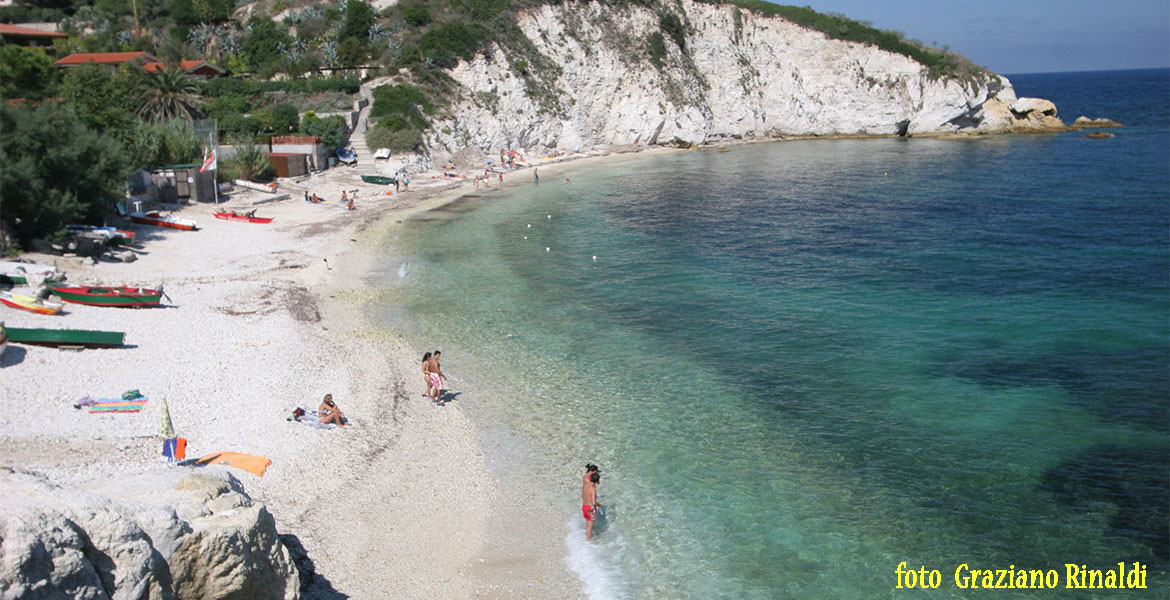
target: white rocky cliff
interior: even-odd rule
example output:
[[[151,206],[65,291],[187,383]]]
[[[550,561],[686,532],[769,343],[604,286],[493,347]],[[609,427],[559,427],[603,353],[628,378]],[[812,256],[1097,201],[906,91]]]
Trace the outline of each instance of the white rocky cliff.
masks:
[[[162,599],[177,598],[261,599],[290,600],[298,597],[298,574],[277,534],[274,521],[265,506],[253,503],[235,478],[214,467],[195,471],[176,469],[74,489],[62,488],[33,473],[0,469],[0,548],[0,598]]]
[[[549,60],[543,65],[531,64],[495,45],[471,62],[462,62],[450,73],[464,90],[447,119],[435,119],[430,141],[432,153],[453,152],[469,146],[492,152],[509,148],[580,150],[615,144],[698,144],[734,139],[837,135],[912,135],[969,132],[983,133],[1063,128],[1051,106],[1016,98],[1008,79],[989,72],[966,79],[932,78],[927,68],[905,56],[858,43],[840,41],[779,18],[764,17],[736,7],[683,0],[677,5],[688,25],[684,45],[665,38],[666,55],[657,67],[647,56],[647,38],[660,29],[658,12],[640,7],[616,7],[598,2],[545,5],[522,14],[518,24],[533,47]]]

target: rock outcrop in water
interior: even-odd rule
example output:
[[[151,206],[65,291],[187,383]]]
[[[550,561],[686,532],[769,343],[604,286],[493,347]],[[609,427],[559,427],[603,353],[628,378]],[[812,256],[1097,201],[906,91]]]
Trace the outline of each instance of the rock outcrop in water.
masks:
[[[233,476],[211,469],[197,473],[175,470],[79,489],[60,488],[39,475],[6,469],[0,471],[0,596],[6,598],[164,599],[171,598],[224,598],[290,600],[298,597],[298,576],[287,551],[279,539],[272,516],[263,505],[253,503]]]
[[[495,45],[449,72],[463,92],[449,116],[434,120],[429,147],[436,155],[472,146],[491,153],[510,148],[578,150],[625,144],[697,144],[744,139],[764,139],[794,136],[890,135],[1053,131],[1066,129],[1049,101],[1016,97],[1008,79],[987,71],[960,77],[934,77],[928,68],[906,56],[863,44],[831,39],[822,33],[777,17],[761,16],[734,6],[682,0],[676,7],[688,26],[679,43],[667,39],[664,56],[657,62],[645,58],[645,40],[660,29],[660,16],[654,9],[594,2],[541,5],[520,15],[519,28],[546,66],[542,71]]]

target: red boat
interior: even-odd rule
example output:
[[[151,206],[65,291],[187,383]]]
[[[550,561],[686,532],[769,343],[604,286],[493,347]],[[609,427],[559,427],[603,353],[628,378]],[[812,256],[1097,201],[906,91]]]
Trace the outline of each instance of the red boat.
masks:
[[[213,214],[216,218],[225,220],[264,224],[265,223],[269,223],[275,218],[271,218],[256,217],[249,213],[238,213],[234,210],[229,212],[217,212]]]
[[[160,304],[164,292],[160,289],[154,289],[134,287],[112,287],[78,286],[74,287],[56,286],[50,292],[67,302],[99,306],[137,307],[148,306],[156,306]]]
[[[184,230],[193,230],[198,229],[194,220],[180,218],[172,214],[164,215],[157,211],[151,211],[146,213],[136,212],[129,215],[132,220],[136,222],[141,223]]]

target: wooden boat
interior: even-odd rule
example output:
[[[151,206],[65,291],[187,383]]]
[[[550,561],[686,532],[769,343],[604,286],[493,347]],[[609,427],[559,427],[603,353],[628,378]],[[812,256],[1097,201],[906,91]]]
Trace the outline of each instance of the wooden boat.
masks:
[[[57,278],[58,274],[55,267],[20,262],[0,261],[0,283],[15,285],[38,283],[43,280]]]
[[[219,219],[254,223],[269,223],[275,218],[267,218],[251,216],[250,214],[237,213],[236,211],[232,211],[228,212],[215,212],[214,216]]]
[[[275,182],[269,183],[258,183],[247,180],[234,180],[235,184],[245,188],[268,193],[275,193],[278,187]]]
[[[160,304],[163,291],[154,289],[133,287],[112,287],[80,286],[74,287],[56,286],[50,292],[65,301],[82,304],[101,306],[130,307],[155,306]]]
[[[363,182],[376,185],[393,185],[396,180],[392,177],[369,175],[360,175]]]
[[[124,345],[124,332],[119,332],[84,330],[58,329],[24,328],[11,328],[7,328],[8,341],[17,344],[41,345],[56,347],[81,347],[96,348],[119,347]]]
[[[10,307],[40,314],[52,315],[59,314],[63,307],[63,302],[58,302],[46,301],[38,298],[8,293],[0,294],[0,303]]]
[[[157,211],[145,212],[147,213],[136,212],[129,215],[132,220],[136,222],[141,223],[184,230],[197,230],[196,221],[189,219],[184,219],[171,214],[164,215]]]

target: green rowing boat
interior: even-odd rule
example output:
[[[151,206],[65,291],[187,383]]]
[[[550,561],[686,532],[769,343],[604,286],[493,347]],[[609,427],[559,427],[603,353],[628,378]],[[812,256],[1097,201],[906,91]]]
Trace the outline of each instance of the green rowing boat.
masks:
[[[391,177],[370,175],[360,175],[363,182],[376,185],[391,185],[395,183],[395,178]]]
[[[124,344],[124,332],[60,329],[20,328],[7,327],[8,343],[51,346],[56,347],[80,347],[97,348],[120,347]]]

